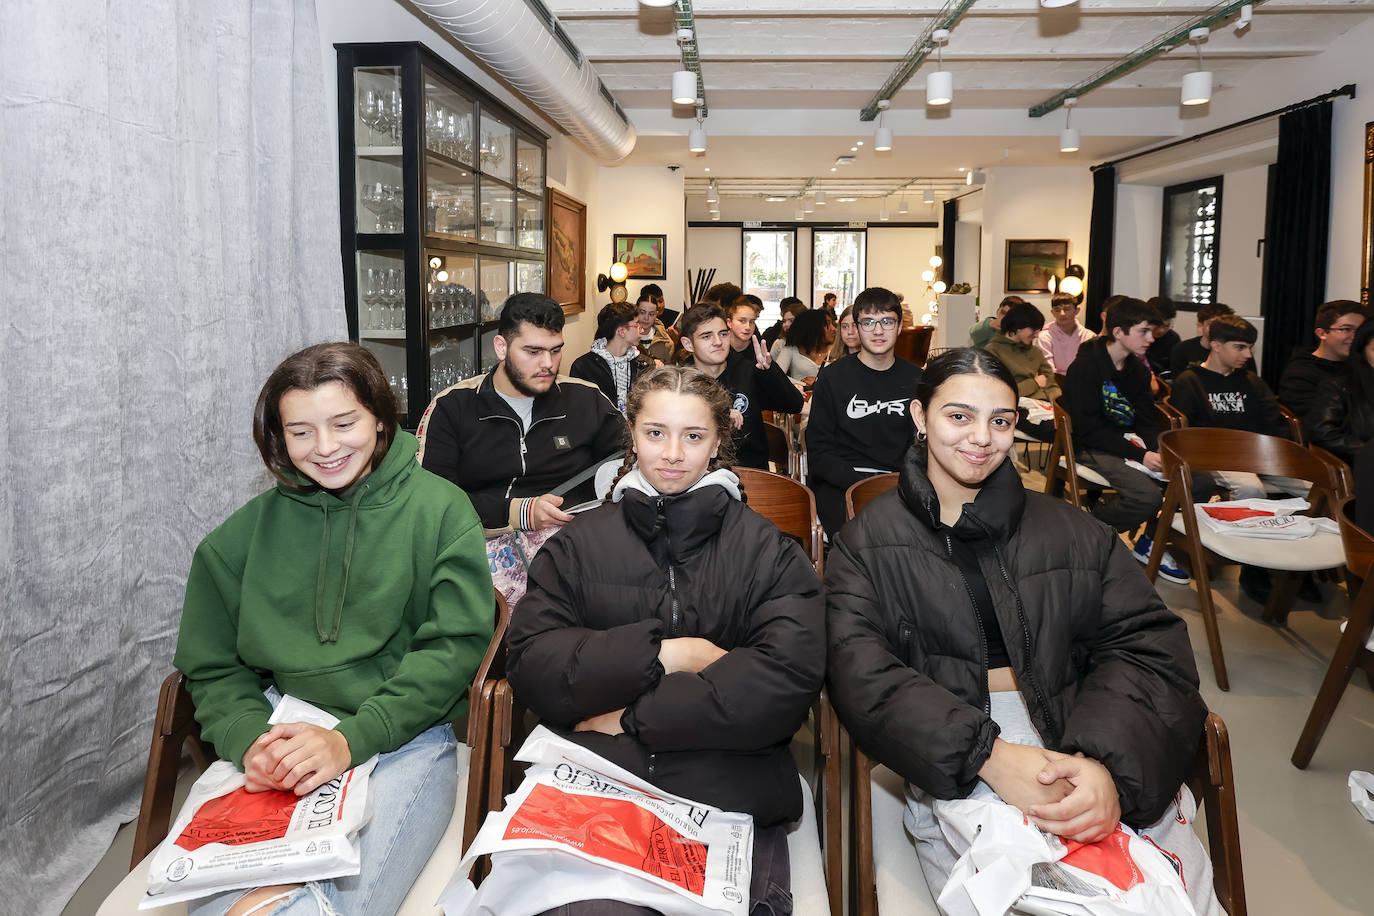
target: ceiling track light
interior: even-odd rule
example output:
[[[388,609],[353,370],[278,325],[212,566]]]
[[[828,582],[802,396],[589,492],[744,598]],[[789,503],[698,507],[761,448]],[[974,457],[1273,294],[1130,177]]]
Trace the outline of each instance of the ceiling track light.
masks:
[[[909,213],[909,203],[904,199],[902,199],[899,204],[898,209],[899,214],[905,215]]]
[[[640,4],[644,6],[658,8],[673,6],[676,0],[639,0]]]
[[[1253,16],[1253,4],[1246,3],[1242,5],[1239,13],[1239,17],[1235,24],[1234,29],[1237,34],[1243,33],[1250,27]]]
[[[947,106],[952,101],[953,87],[952,73],[943,69],[942,54],[943,47],[949,40],[950,34],[948,29],[936,29],[930,38],[937,48],[937,70],[928,75],[926,86],[926,105],[931,106]]]
[[[817,189],[814,202],[816,206],[823,206],[827,203],[825,190]]]
[[[1072,112],[1077,103],[1077,98],[1070,98],[1065,100],[1066,118],[1065,127],[1060,133],[1059,149],[1061,153],[1074,153],[1080,149],[1080,139],[1078,130],[1071,125]]]
[[[697,89],[697,76],[693,71],[684,69],[675,71],[672,73],[671,88],[672,100],[674,104],[686,105],[694,104],[698,96]]]
[[[879,215],[880,221],[889,221],[889,213],[886,201],[880,206]]]
[[[1209,38],[1210,30],[1205,26],[1190,30],[1188,41],[1193,44],[1197,53],[1197,70],[1184,75],[1181,92],[1181,103],[1185,106],[1193,106],[1205,104],[1210,101],[1213,80],[1212,73],[1203,69],[1201,46]]]
[[[891,128],[887,127],[885,121],[887,110],[890,105],[890,100],[881,100],[878,104],[879,111],[878,122],[874,138],[874,151],[879,152],[891,151],[893,145],[893,136]]]
[[[718,186],[715,180],[711,180],[708,184],[707,194],[705,199],[708,204],[717,204],[719,200]]]
[[[927,204],[933,204],[935,201],[935,194],[933,188],[927,188],[923,193],[923,202]]]
[[[705,153],[707,145],[707,139],[702,117],[698,116],[694,127],[689,131],[688,144],[689,151],[695,153]]]
[[[1078,2],[1078,0],[1040,0],[1040,7],[1048,9],[1053,9],[1060,8],[1072,5]]]

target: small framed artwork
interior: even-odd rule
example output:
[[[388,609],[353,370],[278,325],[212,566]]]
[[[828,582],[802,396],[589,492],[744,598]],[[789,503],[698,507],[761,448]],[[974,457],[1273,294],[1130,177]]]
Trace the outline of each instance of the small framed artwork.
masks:
[[[1006,293],[1050,293],[1050,279],[1055,277],[1056,283],[1064,277],[1068,262],[1069,240],[1019,240],[1007,239],[1006,244],[1005,289]]]
[[[586,204],[553,188],[548,188],[549,196],[547,224],[549,228],[548,273],[548,295],[560,304],[567,315],[585,311],[586,265]]]
[[[623,263],[627,266],[629,278],[647,280],[666,279],[665,253],[666,249],[666,235],[613,234],[613,248],[616,261]]]

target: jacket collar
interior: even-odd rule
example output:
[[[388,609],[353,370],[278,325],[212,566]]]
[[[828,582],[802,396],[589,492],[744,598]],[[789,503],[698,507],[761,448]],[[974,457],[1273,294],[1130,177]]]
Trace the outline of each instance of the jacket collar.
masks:
[[[518,420],[513,410],[496,390],[494,382],[495,367],[486,373],[478,387],[476,397],[480,420],[494,415],[498,415]],[[531,424],[556,414],[564,414],[566,409],[560,382],[557,378],[547,393],[535,396],[531,419]]]
[[[738,489],[728,489],[723,479],[719,484],[699,486],[682,494],[667,496],[645,491],[634,485],[617,488],[616,495],[629,528],[644,541],[658,564],[678,563],[699,549],[718,534],[730,503],[739,499]]]
[[[963,541],[990,538],[1000,545],[1006,543],[1019,527],[1026,500],[1024,486],[1009,456],[986,480],[972,503],[966,504],[960,517],[951,530]],[[900,475],[898,488],[901,499],[917,518],[934,532],[942,531],[939,499],[927,475],[927,453],[924,447],[917,445],[908,450]]]

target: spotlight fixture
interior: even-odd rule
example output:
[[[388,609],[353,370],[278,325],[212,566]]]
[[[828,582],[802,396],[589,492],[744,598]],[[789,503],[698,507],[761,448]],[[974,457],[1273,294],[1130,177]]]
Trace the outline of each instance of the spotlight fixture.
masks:
[[[879,215],[880,221],[889,221],[889,213],[886,201],[880,206]]]
[[[716,221],[720,219],[720,212],[716,212],[711,214],[711,220]]]
[[[657,8],[666,7],[674,5],[675,0],[639,0],[640,4],[644,6]]]
[[[926,188],[923,193],[923,202],[927,204],[933,204],[935,201],[935,194],[932,188]]]
[[[864,140],[860,139],[859,139],[855,141],[855,145],[858,146],[863,146],[864,144]]]
[[[1077,152],[1080,147],[1079,131],[1071,125],[1072,111],[1077,102],[1076,97],[1066,98],[1063,104],[1066,110],[1066,121],[1064,129],[1060,133],[1059,149],[1061,153],[1070,153]]]
[[[782,196],[771,195],[764,198],[766,202],[774,203],[778,202],[782,202],[788,199]]]
[[[814,202],[816,206],[823,206],[827,203],[825,190],[818,189],[815,194],[815,198]]]
[[[973,168],[966,173],[966,185],[982,185],[986,183],[986,174],[981,168]]]
[[[800,221],[804,219],[805,211],[801,208],[797,208],[795,211],[795,220]]]
[[[1247,3],[1242,5],[1239,13],[1239,17],[1235,24],[1234,29],[1237,34],[1241,34],[1249,28],[1251,24],[1253,16],[1253,4]]]
[[[909,213],[909,206],[908,202],[903,198],[899,204],[898,210],[899,214],[905,215]]]
[[[705,153],[707,145],[707,139],[703,124],[702,118],[698,117],[696,121],[696,125],[689,131],[688,144],[689,151],[695,153]]]
[[[814,213],[815,205],[810,197],[803,197],[803,211],[806,213]]]
[[[837,202],[844,203],[852,203],[858,200],[858,196],[842,196],[836,198]]]
[[[952,73],[943,69],[942,54],[943,46],[949,41],[950,33],[948,29],[936,29],[930,38],[937,48],[937,70],[928,75],[926,86],[926,102],[928,106],[939,106],[948,105],[952,101],[953,85]]]
[[[718,186],[715,180],[711,180],[708,184],[708,187],[705,199],[707,204],[718,204],[719,200]]]
[[[1049,9],[1061,8],[1075,4],[1078,0],[1040,0],[1040,7]]]
[[[1207,27],[1199,27],[1190,31],[1188,39],[1196,48],[1197,56],[1197,70],[1184,75],[1182,84],[1181,103],[1187,107],[1209,103],[1211,94],[1213,78],[1211,72],[1202,69],[1201,45],[1208,39],[1210,33]]]
[[[885,122],[886,112],[890,105],[890,101],[885,99],[878,102],[878,123],[874,138],[874,151],[879,152],[891,151],[893,144],[893,136],[891,128],[887,127]]]
[[[695,72],[688,70],[673,71],[671,85],[672,100],[674,104],[687,105],[694,104],[697,98],[697,78]]]

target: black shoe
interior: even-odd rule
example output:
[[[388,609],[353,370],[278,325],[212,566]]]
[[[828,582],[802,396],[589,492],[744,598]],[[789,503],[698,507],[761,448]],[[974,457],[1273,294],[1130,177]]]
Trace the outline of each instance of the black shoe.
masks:
[[[1261,605],[1267,604],[1272,590],[1272,584],[1269,571],[1261,567],[1250,565],[1242,565],[1239,580],[1240,586],[1243,593],[1252,600]]]
[[[1297,593],[1297,598],[1302,601],[1307,603],[1320,604],[1323,600],[1323,595],[1312,573],[1308,573],[1304,576]]]

